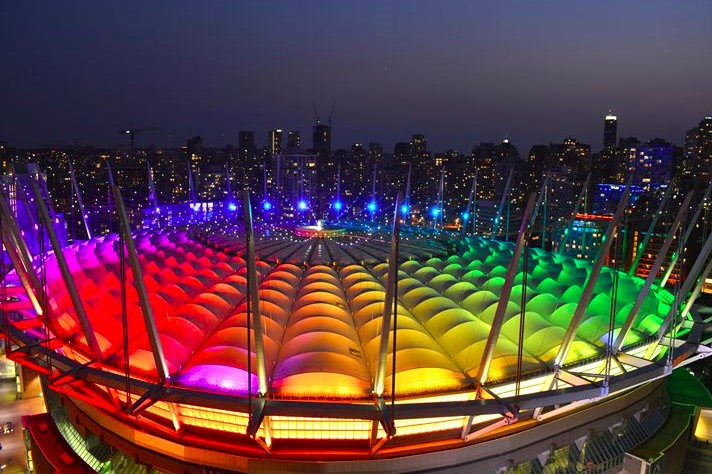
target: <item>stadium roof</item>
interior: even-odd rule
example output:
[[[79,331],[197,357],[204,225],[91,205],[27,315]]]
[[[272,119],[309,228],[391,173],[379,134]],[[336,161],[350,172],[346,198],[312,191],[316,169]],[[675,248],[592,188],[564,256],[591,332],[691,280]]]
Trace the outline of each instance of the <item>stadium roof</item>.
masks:
[[[266,367],[272,396],[290,398],[362,398],[371,396],[381,334],[387,266],[375,251],[334,239],[278,239],[258,245],[259,309],[263,319]],[[178,385],[245,395],[248,386],[246,268],[239,236],[179,231],[155,231],[137,235],[136,244],[144,279],[172,381]],[[424,253],[415,247],[399,266],[397,323],[396,392],[402,396],[456,391],[471,387],[479,366],[513,249],[513,244],[470,237],[462,239],[457,247],[437,245]],[[489,374],[489,380],[503,380],[514,376],[517,368],[519,324],[524,319],[523,373],[537,372],[551,367],[591,269],[589,263],[532,247],[527,274],[517,273]],[[121,372],[127,349],[131,375],[155,380],[156,370],[131,272],[127,267],[128,347],[124,343],[116,235],[71,246],[64,251],[107,365]],[[604,267],[565,363],[573,364],[601,354],[610,338],[611,313],[615,337],[644,281],[619,273]],[[70,348],[88,355],[88,348],[64,283],[51,256],[47,266],[53,316],[49,327]],[[663,289],[649,294],[623,346],[634,344],[656,334],[673,298]],[[252,390],[257,390],[253,351]],[[385,385],[388,394],[391,386],[389,371]],[[393,352],[389,345],[388,368]],[[360,252],[369,259],[354,258]]]

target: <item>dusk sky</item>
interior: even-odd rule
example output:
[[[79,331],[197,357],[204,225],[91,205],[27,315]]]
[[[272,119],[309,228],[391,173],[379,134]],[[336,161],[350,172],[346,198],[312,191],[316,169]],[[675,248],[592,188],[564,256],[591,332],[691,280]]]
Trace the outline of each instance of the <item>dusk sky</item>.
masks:
[[[712,1],[499,1],[486,4],[473,1],[199,1],[116,1],[28,2],[9,0],[0,3],[1,93],[0,138],[17,147],[70,144],[76,138],[82,145],[113,146],[126,142],[117,132],[132,120],[139,126],[161,127],[161,131],[139,135],[137,145],[179,146],[192,136],[201,134],[207,147],[237,143],[238,130],[256,130],[258,145],[265,145],[268,128],[300,129],[303,145],[310,147],[314,100],[324,121],[335,102],[333,149],[355,142],[379,141],[391,152],[396,141],[407,141],[412,133],[425,133],[434,152],[453,147],[466,153],[479,141],[500,141],[507,133],[524,155],[532,144],[559,141],[571,134],[597,149],[601,148],[603,117],[610,107],[619,117],[619,134],[648,139],[660,136],[680,145],[684,132],[712,112]]]

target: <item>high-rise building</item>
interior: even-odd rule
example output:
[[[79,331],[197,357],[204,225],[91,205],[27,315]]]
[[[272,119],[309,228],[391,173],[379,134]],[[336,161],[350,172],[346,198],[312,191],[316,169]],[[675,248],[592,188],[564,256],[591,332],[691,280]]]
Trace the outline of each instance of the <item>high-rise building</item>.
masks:
[[[477,225],[478,231],[483,232],[492,231],[494,224],[494,218],[500,201],[504,193],[508,177],[512,171],[512,181],[510,191],[510,200],[506,201],[507,207],[505,212],[509,215],[510,212],[517,213],[522,201],[518,187],[520,182],[524,181],[524,175],[526,171],[526,164],[520,157],[517,147],[512,144],[506,136],[500,144],[488,143],[481,143],[473,148],[471,159],[472,164],[477,167],[478,172],[477,187],[478,208],[477,215]],[[500,231],[507,232],[504,226]]]
[[[410,143],[410,150],[412,167],[411,186],[413,202],[419,202],[424,205],[431,205],[437,194],[441,168],[436,166],[429,153],[425,135],[421,134],[413,134]]]
[[[370,142],[368,150],[369,160],[373,163],[378,164],[382,161],[383,157],[383,147],[381,143]]]
[[[551,161],[550,154],[550,147],[546,145],[534,145],[530,150],[527,165],[527,184],[526,189],[528,194],[539,189],[542,183],[545,170],[549,169]]]
[[[335,193],[336,175],[336,164],[331,152],[331,129],[330,125],[325,125],[317,121],[313,128],[312,140],[313,150],[317,157],[317,211],[320,215],[329,209],[330,202]]]
[[[445,152],[434,155],[434,158],[436,167],[444,167],[445,171],[444,200],[444,204],[445,222],[452,223],[455,219],[459,219],[467,201],[471,187],[475,171],[475,167],[471,164],[472,161],[470,157],[464,155],[456,150],[450,149]]]
[[[350,190],[352,206],[363,209],[372,198],[374,163],[369,163],[366,151],[361,143],[357,143],[352,144],[347,163],[342,164],[342,177],[344,178],[342,185]]]
[[[286,216],[294,216],[300,212],[313,211],[316,204],[317,155],[307,153],[285,153],[273,155],[274,171],[273,188],[280,203],[280,208],[284,211]]]
[[[296,151],[301,149],[300,131],[290,130],[287,136],[287,150],[291,152]]]
[[[412,136],[411,143],[412,151],[414,155],[421,155],[427,153],[427,141],[425,135],[421,134],[413,134]]]
[[[255,131],[240,131],[239,134],[238,148],[239,148],[238,152],[241,158],[242,158],[254,155],[256,150],[255,139]]]
[[[603,148],[615,147],[617,139],[617,117],[609,110],[608,114],[605,117],[604,126]]]
[[[409,164],[412,164],[412,156],[413,156],[411,143],[407,142],[397,142],[394,147],[394,158],[401,167],[407,168]]]
[[[675,167],[675,177],[679,179],[680,183],[685,182],[692,182],[697,178],[696,174],[698,170],[697,167],[697,156],[696,149],[699,130],[698,126],[690,129],[686,132],[680,156],[676,156]]]
[[[628,158],[628,175],[633,177],[632,183],[641,187],[647,191],[653,190],[662,185],[667,185],[673,177],[673,145],[659,138],[648,141],[644,144],[631,144],[625,148],[625,154]]]
[[[525,164],[521,159],[517,147],[511,143],[508,137],[505,137],[500,145],[496,146],[494,169],[495,173],[494,180],[496,199],[501,199],[505,191],[506,186],[506,182],[510,173],[513,172],[508,203],[519,205],[523,198],[518,188],[525,170],[524,166]]]
[[[695,170],[695,173],[704,180],[708,180],[712,172],[712,115],[708,115],[700,122],[698,126],[691,129],[687,132],[685,139],[685,147],[684,152],[685,156],[691,163]]]
[[[0,141],[0,172],[5,172],[9,166],[10,160],[10,152],[9,148],[8,143],[4,141]]]
[[[590,170],[591,164],[590,160],[591,156],[590,145],[579,143],[575,138],[568,137],[560,144],[550,144],[551,161],[546,168],[549,169],[555,168],[566,172],[578,177],[583,176]]]
[[[708,115],[699,123],[698,153],[703,159],[709,162],[712,161],[712,115]]]
[[[283,132],[282,129],[274,129],[269,131],[268,138],[268,149],[270,154],[274,155],[278,154],[282,152],[282,136]]]
[[[241,183],[244,176],[244,185],[249,189],[256,189],[260,166],[257,157],[257,150],[255,142],[255,131],[240,131],[238,137],[238,149],[237,153],[238,161],[238,166],[231,168],[231,172],[236,178],[236,183]]]
[[[493,200],[495,196],[495,178],[494,173],[495,151],[495,147],[494,143],[481,143],[472,149],[472,159],[478,170],[478,198],[485,200]]]
[[[189,164],[194,175],[194,180],[200,172],[203,159],[203,142],[201,136],[195,136],[188,140],[186,144],[185,149]]]
[[[331,151],[331,131],[330,126],[318,123],[313,128],[313,148],[314,152],[321,156],[327,156]]]
[[[592,212],[596,215],[611,215],[615,214],[617,206],[625,191],[626,186],[619,184],[598,184],[595,188],[592,206]],[[644,193],[643,188],[634,184],[630,186],[629,206],[633,206]]]

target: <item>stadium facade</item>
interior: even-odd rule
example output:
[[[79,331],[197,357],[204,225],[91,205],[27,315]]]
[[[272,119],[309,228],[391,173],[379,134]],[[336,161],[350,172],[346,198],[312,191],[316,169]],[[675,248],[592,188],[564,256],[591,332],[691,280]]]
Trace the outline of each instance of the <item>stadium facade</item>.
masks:
[[[701,268],[712,249],[710,236],[684,282],[673,293],[656,279],[673,238],[669,238],[646,281],[604,265],[626,207],[626,192],[604,235],[598,257],[593,263],[527,245],[538,208],[534,194],[528,201],[515,242],[403,227],[397,213],[391,230],[368,224],[339,226],[339,232],[309,232],[287,225],[254,224],[247,195],[242,206],[230,206],[195,225],[181,225],[131,232],[119,188],[113,187],[122,231],[64,246],[56,236],[52,217],[37,186],[32,183],[41,251],[39,256],[32,256],[10,204],[2,197],[3,245],[13,266],[3,280],[4,331],[14,347],[9,357],[41,374],[51,414],[34,425],[35,442],[51,431],[92,469],[125,473],[118,466],[135,466],[137,472],[472,472],[533,472],[564,447],[567,468],[603,472],[620,463],[620,446],[630,448],[655,432],[670,409],[663,382],[673,369],[709,354],[701,343],[703,323],[690,305],[699,292]],[[668,231],[671,237],[681,232],[691,193]]]

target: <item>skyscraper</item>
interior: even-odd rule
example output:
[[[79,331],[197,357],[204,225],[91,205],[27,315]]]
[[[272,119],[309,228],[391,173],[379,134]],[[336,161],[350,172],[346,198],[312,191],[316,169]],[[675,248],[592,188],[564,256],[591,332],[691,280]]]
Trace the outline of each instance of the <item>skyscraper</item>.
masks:
[[[287,147],[288,151],[292,152],[301,149],[300,131],[290,130],[287,135]]]
[[[238,141],[238,151],[240,159],[243,163],[246,161],[247,157],[254,155],[256,150],[255,141],[255,135],[254,131],[240,131]]]
[[[203,160],[203,142],[201,136],[195,136],[188,140],[186,144],[185,148],[189,163],[192,169],[192,173],[200,173],[201,169],[201,165]]]
[[[629,176],[633,175],[633,184],[640,186],[647,191],[669,183],[673,172],[673,145],[660,138],[648,141],[644,144],[631,145],[625,149],[628,157],[628,170]]]
[[[282,129],[274,129],[269,131],[268,140],[268,148],[271,155],[275,155],[282,152]]]
[[[331,151],[331,130],[329,126],[317,122],[313,129],[313,151],[320,155],[328,155]]]
[[[474,163],[478,170],[478,199],[491,200],[495,198],[495,178],[494,173],[495,151],[495,147],[494,143],[481,143],[473,148],[471,156]]]
[[[530,150],[527,165],[527,186],[526,186],[528,193],[539,190],[544,176],[544,171],[549,169],[551,166],[551,150],[549,146],[545,145],[534,145]]]
[[[617,117],[609,110],[608,114],[605,116],[604,127],[604,133],[603,144],[604,148],[614,147],[616,145],[617,137]]]
[[[318,120],[313,128],[313,151],[317,155],[318,209],[321,212],[328,209],[329,203],[334,193],[335,185],[336,165],[331,152],[331,126],[322,124]]]
[[[246,178],[243,185],[251,189],[256,189],[257,183],[257,179],[259,172],[259,164],[257,158],[257,151],[255,143],[255,131],[240,131],[238,139],[238,166],[234,168],[231,172],[237,179],[237,183],[242,182],[243,175]]]
[[[4,141],[0,141],[0,172],[4,172],[7,167],[8,167],[10,154],[8,143]]]
[[[581,176],[585,176],[590,169],[590,161],[591,155],[590,146],[579,142],[574,137],[566,137],[561,144],[550,143],[551,162],[548,167],[563,170],[572,175]]]
[[[427,153],[427,141],[425,135],[421,134],[413,134],[412,137],[411,144],[412,150],[414,154],[419,156],[423,155]]]
[[[693,163],[697,173],[705,179],[711,174],[712,166],[712,115],[708,115],[700,122],[698,126],[688,131],[685,140],[685,154]]]
[[[379,164],[383,158],[383,147],[381,143],[370,142],[368,150],[369,160],[373,163]]]

